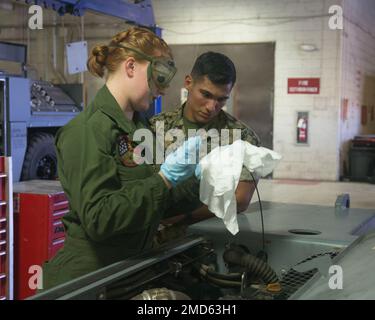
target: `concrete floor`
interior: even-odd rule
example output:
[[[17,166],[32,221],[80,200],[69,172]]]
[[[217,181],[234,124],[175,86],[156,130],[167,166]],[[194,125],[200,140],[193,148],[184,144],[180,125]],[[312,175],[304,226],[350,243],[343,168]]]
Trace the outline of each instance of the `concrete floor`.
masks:
[[[258,185],[258,189],[260,194],[261,200],[287,203],[310,204],[329,206],[334,206],[337,196],[343,193],[348,193],[350,197],[350,208],[368,208],[375,209],[375,184],[348,182],[327,182],[315,181],[293,180],[261,179]],[[251,202],[256,202],[259,200],[255,192]]]

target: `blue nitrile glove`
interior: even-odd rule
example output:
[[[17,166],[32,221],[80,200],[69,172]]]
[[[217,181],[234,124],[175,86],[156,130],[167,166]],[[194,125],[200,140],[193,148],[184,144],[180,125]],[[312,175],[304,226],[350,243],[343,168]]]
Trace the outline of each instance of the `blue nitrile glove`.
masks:
[[[194,174],[196,168],[199,161],[199,151],[201,143],[201,136],[194,136],[185,141],[179,148],[167,156],[164,163],[161,166],[160,171],[169,182],[174,186],[183,181],[187,179]]]

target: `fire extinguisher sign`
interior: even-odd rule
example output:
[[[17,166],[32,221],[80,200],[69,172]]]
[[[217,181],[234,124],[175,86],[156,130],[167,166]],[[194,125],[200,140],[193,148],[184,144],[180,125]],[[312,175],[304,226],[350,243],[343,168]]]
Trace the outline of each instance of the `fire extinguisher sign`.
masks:
[[[309,122],[308,116],[308,112],[297,112],[297,119],[296,128],[297,136],[296,138],[297,144],[308,144],[308,131],[309,125],[308,120]]]
[[[319,94],[320,92],[320,78],[288,78],[288,94]]]

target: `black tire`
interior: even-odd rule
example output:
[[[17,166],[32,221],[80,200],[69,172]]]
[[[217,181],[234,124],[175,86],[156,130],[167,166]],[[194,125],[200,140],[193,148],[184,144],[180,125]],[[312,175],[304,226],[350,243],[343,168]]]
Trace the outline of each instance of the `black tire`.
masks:
[[[26,153],[25,158],[23,165],[21,177],[21,181],[27,180],[38,179],[55,180],[57,177],[57,160],[55,148],[54,143],[54,137],[52,134],[44,133],[37,133],[32,136],[29,143]]]

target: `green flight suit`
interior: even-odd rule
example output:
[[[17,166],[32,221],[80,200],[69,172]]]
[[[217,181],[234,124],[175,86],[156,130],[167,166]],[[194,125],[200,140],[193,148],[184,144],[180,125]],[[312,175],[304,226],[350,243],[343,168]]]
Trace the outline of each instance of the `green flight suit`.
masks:
[[[170,201],[171,195],[163,180],[150,164],[136,165],[130,156],[133,145],[131,138],[136,129],[146,127],[139,116],[135,113],[133,122],[127,119],[106,86],[104,86],[97,94],[93,102],[79,115],[58,131],[56,138],[56,146],[59,178],[69,201],[70,211],[63,219],[66,235],[65,245],[52,260],[46,262],[43,268],[44,290],[139,253],[150,247],[159,223]]]

